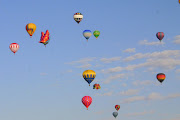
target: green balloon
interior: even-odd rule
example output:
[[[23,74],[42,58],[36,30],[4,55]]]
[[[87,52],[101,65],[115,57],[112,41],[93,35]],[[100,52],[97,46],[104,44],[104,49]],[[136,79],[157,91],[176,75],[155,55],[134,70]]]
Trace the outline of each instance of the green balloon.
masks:
[[[101,32],[97,30],[93,32],[93,34],[96,38],[97,39],[99,37],[100,33]]]

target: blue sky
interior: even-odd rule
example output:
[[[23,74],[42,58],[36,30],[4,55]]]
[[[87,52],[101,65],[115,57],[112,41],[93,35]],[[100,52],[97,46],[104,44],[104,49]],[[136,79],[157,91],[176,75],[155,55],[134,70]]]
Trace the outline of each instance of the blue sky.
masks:
[[[179,86],[180,82],[180,52],[179,48],[180,44],[180,5],[177,0],[166,0],[150,1],[138,0],[134,1],[126,0],[111,0],[97,1],[93,0],[89,1],[81,0],[77,1],[71,0],[62,1],[56,0],[46,1],[48,0],[33,0],[29,1],[21,0],[1,0],[0,4],[1,26],[0,32],[1,34],[1,45],[0,49],[1,53],[0,76],[1,76],[0,85],[0,119],[7,120],[61,120],[93,120],[111,120],[116,119],[111,115],[115,110],[114,106],[118,103],[121,107],[117,119],[136,120],[180,120],[180,112],[180,90]],[[98,73],[90,88],[82,76],[83,70],[91,69]],[[41,33],[49,29],[51,40],[45,49],[43,44],[38,43],[40,39]],[[87,43],[82,33],[86,28],[92,31],[99,30],[101,33],[98,39],[92,35]],[[30,38],[24,27],[29,23],[35,23],[37,28],[32,38]],[[81,102],[82,97],[87,95],[91,96],[93,100],[88,111]],[[14,42],[18,43],[20,47],[15,56],[10,50],[9,45]],[[162,85],[156,80],[156,74],[162,72],[166,74],[166,78]],[[84,16],[83,20],[78,24],[74,21],[73,16],[77,12],[81,12]],[[156,32],[164,32],[165,36],[161,44],[156,37]],[[98,83],[102,86],[100,90],[91,89],[94,83]]]

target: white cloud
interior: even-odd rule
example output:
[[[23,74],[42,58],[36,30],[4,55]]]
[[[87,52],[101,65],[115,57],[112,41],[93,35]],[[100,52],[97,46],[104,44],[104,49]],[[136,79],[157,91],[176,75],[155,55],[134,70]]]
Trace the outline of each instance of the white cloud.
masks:
[[[140,116],[148,114],[153,114],[155,112],[152,110],[150,111],[139,112],[129,113],[124,115],[128,117],[134,116],[132,117],[136,116]]]
[[[91,64],[85,64],[83,65],[77,67],[79,68],[88,68],[92,66]]]
[[[46,73],[40,73],[40,75],[44,76],[48,74]]]
[[[128,89],[130,90],[120,92],[120,95],[126,95],[124,96],[134,95],[138,94],[140,90],[138,89]]]
[[[154,93],[152,93],[145,97],[146,96],[136,96],[128,98],[123,100],[122,103],[129,103],[137,101],[152,100],[162,100],[171,99],[175,98],[180,97],[180,93],[170,94],[166,96],[162,96],[161,94],[153,92]]]
[[[158,59],[147,59],[146,62],[138,64],[130,65],[129,65],[126,67],[121,67],[119,66],[114,68],[110,68],[106,70],[102,70],[103,73],[109,73],[120,72],[124,70],[125,71],[132,71],[136,69],[144,67],[151,68],[151,70],[158,69],[160,68],[166,70],[166,71],[174,69],[178,66],[180,65],[180,60],[178,59],[169,58],[165,59],[160,59],[160,58]]]
[[[148,42],[148,40],[142,40],[144,41],[140,41],[139,44],[142,45],[158,45],[165,44],[163,41],[159,42],[161,41],[153,42]]]
[[[112,92],[108,92],[104,93],[96,93],[95,96],[110,96],[114,93]]]
[[[135,48],[129,48],[127,49],[122,52],[131,53],[135,52]]]
[[[147,80],[141,81],[138,80],[131,83],[136,86],[141,85],[149,85],[157,83],[156,82],[149,80]]]
[[[123,83],[122,86],[125,87],[128,85],[125,83]]]
[[[178,44],[180,44],[180,35],[178,35],[175,37],[175,41],[174,39],[173,43]]]
[[[107,78],[104,82],[106,84],[107,84],[116,79],[120,79],[125,77],[125,74],[118,74],[111,76]]]
[[[96,59],[96,57],[91,57],[87,58],[84,58],[77,61],[73,61],[65,64],[77,64],[78,63],[83,64],[87,64],[87,63],[92,61]]]
[[[111,63],[117,61],[121,60],[120,59],[120,57],[115,57],[111,58],[103,58],[99,60],[105,63]]]
[[[167,50],[160,52],[146,53],[147,54],[138,53],[134,55],[128,57],[122,60],[125,61],[130,61],[138,59],[146,58],[157,59],[161,58],[162,59],[171,58],[169,57],[174,58],[180,57],[180,50]]]

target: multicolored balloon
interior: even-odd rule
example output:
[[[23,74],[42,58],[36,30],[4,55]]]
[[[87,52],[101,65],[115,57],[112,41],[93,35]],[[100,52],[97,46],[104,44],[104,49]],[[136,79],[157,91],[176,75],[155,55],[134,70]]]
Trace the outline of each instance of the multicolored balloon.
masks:
[[[115,105],[115,109],[118,111],[120,109],[120,105]]]
[[[113,112],[113,116],[116,118],[118,116],[118,112]]]
[[[88,111],[88,107],[91,105],[92,101],[92,98],[89,96],[84,96],[82,99],[82,103],[84,104]]]
[[[160,41],[161,43],[161,41],[164,37],[164,33],[162,32],[158,32],[156,35],[156,36]]]
[[[43,33],[45,32],[41,32],[41,40],[38,42],[44,44],[46,48],[46,44],[48,44],[50,40],[49,37],[50,34],[48,30],[47,30],[45,34]]]
[[[164,73],[159,73],[159,75],[158,73],[156,77],[161,84],[165,79],[166,77]]]
[[[19,49],[19,45],[16,43],[11,43],[9,46],[10,50],[14,53],[15,56],[15,54],[18,50]]]
[[[92,34],[90,30],[84,30],[83,33],[84,36],[87,40],[88,42],[88,40],[91,36]]]
[[[75,13],[74,16],[73,16],[75,21],[79,24],[83,18],[83,15],[82,14],[78,12],[79,13]]]
[[[93,87],[93,89],[101,89],[100,85],[98,84],[94,84]]]
[[[34,23],[30,23],[26,25],[26,30],[31,37],[32,39],[32,36],[34,33],[36,29],[36,25]]]
[[[91,70],[85,70],[82,75],[84,79],[88,82],[88,83],[90,87],[90,84],[94,79],[96,76],[96,75],[95,71]]]
[[[93,34],[96,38],[97,39],[99,37],[100,33],[101,32],[97,30],[93,32]]]

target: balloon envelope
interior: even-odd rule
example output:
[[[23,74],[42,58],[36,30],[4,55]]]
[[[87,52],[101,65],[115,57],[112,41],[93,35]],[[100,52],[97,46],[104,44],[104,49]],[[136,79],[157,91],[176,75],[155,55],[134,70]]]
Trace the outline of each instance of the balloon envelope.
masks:
[[[26,30],[31,37],[34,33],[36,29],[36,25],[34,23],[30,23],[26,25]]]
[[[91,36],[92,34],[90,30],[84,30],[83,33],[84,37],[88,40]]]
[[[157,38],[161,41],[164,37],[164,33],[162,32],[158,32],[156,35]]]
[[[120,109],[120,105],[115,105],[115,109],[118,111]]]
[[[116,118],[118,115],[118,113],[117,112],[113,112],[113,116]]]
[[[75,13],[73,17],[75,21],[79,24],[83,18],[83,15],[82,14],[78,12],[79,13]]]
[[[98,84],[94,84],[93,87],[93,89],[101,89],[100,85]]]
[[[48,44],[50,40],[49,37],[50,34],[48,30],[47,30],[45,34],[43,33],[45,32],[41,32],[41,40],[38,42],[43,44],[45,45]]]
[[[86,107],[88,111],[88,107],[91,105],[92,101],[92,98],[89,96],[85,96],[82,98],[82,102]]]
[[[93,32],[93,34],[96,38],[97,39],[99,37],[100,33],[101,32],[97,30]]]
[[[158,73],[156,77],[161,84],[165,79],[166,77],[164,73],[159,73],[159,75]]]
[[[9,46],[10,50],[15,54],[18,50],[19,49],[19,45],[16,43],[11,43]]]
[[[91,70],[85,70],[82,75],[84,79],[88,82],[88,83],[90,87],[90,84],[94,79],[96,76],[96,75],[95,71]]]

